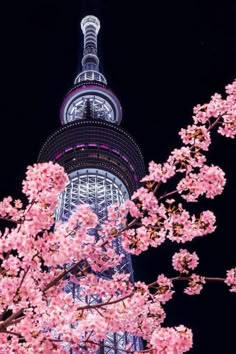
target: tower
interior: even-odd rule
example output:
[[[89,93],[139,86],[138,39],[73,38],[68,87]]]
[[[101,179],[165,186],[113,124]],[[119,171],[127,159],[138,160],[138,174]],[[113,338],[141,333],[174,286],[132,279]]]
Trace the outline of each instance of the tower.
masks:
[[[122,204],[133,192],[139,186],[139,182],[145,173],[143,158],[140,149],[132,137],[123,129],[119,127],[122,117],[122,109],[118,99],[111,90],[107,88],[107,83],[105,78],[99,70],[99,59],[97,53],[97,37],[100,27],[100,21],[94,16],[86,16],[81,22],[81,26],[84,36],[84,46],[82,62],[82,70],[75,79],[73,88],[66,95],[61,107],[60,116],[62,126],[53,133],[43,145],[39,155],[38,161],[52,161],[62,164],[69,176],[70,182],[61,197],[57,212],[57,218],[61,220],[66,221],[76,205],[80,203],[88,203],[96,213],[101,224],[106,218],[108,206],[114,203]],[[120,354],[128,342],[133,342],[132,350],[140,350],[140,340],[126,333],[112,333],[107,336],[99,353]],[[101,275],[110,278],[115,271],[129,272],[133,276],[131,257],[123,251],[118,239],[113,243],[118,252],[124,254],[122,262],[118,267]],[[74,284],[68,284],[66,291],[72,292],[73,296],[80,296],[79,291]],[[91,298],[90,302],[96,301],[95,297]]]

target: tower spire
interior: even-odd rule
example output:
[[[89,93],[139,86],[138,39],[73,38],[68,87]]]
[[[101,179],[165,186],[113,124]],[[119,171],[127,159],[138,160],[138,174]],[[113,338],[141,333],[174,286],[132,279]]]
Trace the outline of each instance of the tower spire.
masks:
[[[97,53],[97,38],[100,28],[100,22],[97,17],[90,15],[83,18],[81,22],[81,27],[84,37],[84,45],[82,62],[82,71],[77,76],[74,82],[74,86],[65,98],[62,104],[60,113],[62,125],[78,120],[100,120],[119,125],[122,118],[122,108],[118,99],[111,90],[108,89],[106,80],[103,74],[99,70],[99,59]]]
[[[81,62],[82,66],[82,72],[79,73],[75,80],[75,84],[79,83],[83,81],[97,81],[105,84],[107,83],[105,77],[100,73],[99,68],[99,59],[97,53],[97,36],[100,29],[100,22],[98,18],[92,15],[88,15],[82,19],[81,23],[81,27],[84,37],[84,42],[83,57]]]
[[[84,46],[82,62],[82,69],[83,71],[88,70],[94,70],[99,71],[99,59],[97,55],[97,36],[100,29],[100,21],[94,16],[87,16],[81,20],[81,28],[84,35]]]

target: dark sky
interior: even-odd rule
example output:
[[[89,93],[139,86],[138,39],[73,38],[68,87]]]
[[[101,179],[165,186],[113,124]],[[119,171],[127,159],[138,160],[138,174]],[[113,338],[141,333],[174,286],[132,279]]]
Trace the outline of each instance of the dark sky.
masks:
[[[84,15],[93,14],[99,17],[102,25],[99,37],[99,52],[101,68],[109,83],[109,87],[117,94],[123,107],[124,115],[122,126],[134,136],[142,149],[146,163],[151,160],[163,162],[173,148],[181,145],[177,134],[181,127],[191,123],[192,107],[198,103],[206,103],[214,92],[223,92],[224,86],[236,77],[236,32],[235,28],[236,8],[234,1],[197,1],[91,1],[68,0],[10,1],[0,6],[1,63],[0,67],[1,105],[0,149],[1,153],[0,198],[8,195],[19,196],[21,182],[27,165],[35,162],[41,146],[51,132],[59,126],[59,108],[65,94],[70,88],[79,69],[82,49],[82,35],[78,24]],[[236,353],[235,339],[236,295],[230,293],[224,285],[212,284],[205,288],[201,297],[182,296],[180,288],[173,302],[169,304],[166,325],[186,324],[194,330],[194,349],[190,352],[201,354]],[[224,276],[226,270],[236,265],[235,205],[236,193],[235,142],[217,135],[209,155],[209,161],[224,169],[228,179],[224,194],[211,201],[201,200],[201,209],[211,208],[217,215],[218,231],[214,234],[194,241],[188,248],[199,252],[200,260],[199,272],[211,276]],[[158,273],[165,272],[168,276],[172,276],[170,264],[174,248],[172,244],[168,244],[133,260],[137,279],[153,281]]]

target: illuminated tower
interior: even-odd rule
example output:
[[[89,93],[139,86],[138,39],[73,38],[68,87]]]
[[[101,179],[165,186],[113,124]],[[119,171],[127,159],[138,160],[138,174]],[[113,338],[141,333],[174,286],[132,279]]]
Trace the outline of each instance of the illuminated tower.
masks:
[[[122,117],[122,110],[119,100],[107,86],[106,78],[99,72],[99,59],[97,55],[97,37],[100,27],[100,21],[95,16],[87,16],[81,21],[81,26],[84,36],[84,48],[82,62],[82,70],[75,79],[73,88],[66,95],[61,107],[60,116],[62,126],[49,137],[41,149],[39,156],[39,161],[52,161],[62,164],[69,176],[70,182],[65,191],[61,196],[60,203],[57,213],[57,218],[65,221],[78,203],[88,203],[97,214],[101,223],[106,219],[108,206],[117,202],[121,204],[132,195],[133,191],[139,186],[139,182],[145,173],[143,158],[140,149],[132,137],[123,129],[119,127]],[[140,340],[126,333],[112,333],[107,336],[99,353],[114,353],[121,354],[127,343],[132,341],[133,345],[132,350],[140,350]],[[122,263],[116,268],[101,275],[110,278],[114,272],[129,272],[133,278],[133,274],[130,254],[125,254]],[[66,290],[72,292],[73,296],[79,296],[79,289],[74,284],[69,283]],[[113,243],[119,253],[124,253],[118,239]],[[90,303],[95,302],[96,298],[89,298]],[[118,349],[109,349],[113,347]]]

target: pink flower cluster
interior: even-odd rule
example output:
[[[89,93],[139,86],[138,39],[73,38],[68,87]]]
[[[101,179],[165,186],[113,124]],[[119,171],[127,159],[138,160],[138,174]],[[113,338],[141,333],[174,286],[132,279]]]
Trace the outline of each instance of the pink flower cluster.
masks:
[[[150,343],[156,354],[181,354],[190,350],[193,344],[192,331],[181,324],[180,326],[172,328],[164,327],[157,328],[153,333],[151,338]]]
[[[225,282],[230,288],[230,292],[236,292],[236,268],[234,268],[232,269],[227,271],[227,278],[226,276]]]
[[[197,267],[199,260],[199,258],[195,252],[191,253],[189,252],[185,249],[180,249],[180,251],[174,254],[172,258],[172,264],[174,269],[179,272],[188,274],[190,269],[194,269]]]
[[[82,288],[81,293],[82,296],[87,296],[92,295],[101,298],[105,299],[109,299],[114,296],[119,294],[121,298],[131,293],[134,289],[133,285],[130,281],[130,274],[118,273],[113,275],[112,279],[105,279],[101,277],[97,277],[96,275],[92,274],[88,274],[86,277],[79,280],[79,283]]]
[[[166,183],[168,179],[169,179],[175,175],[176,171],[175,172],[176,169],[174,165],[167,162],[162,165],[161,164],[157,164],[153,161],[152,160],[149,164],[149,175],[145,176],[141,181],[145,182],[148,181],[152,181]]]
[[[22,202],[19,200],[17,200],[13,201],[12,197],[6,197],[8,198],[4,198],[0,203],[0,214],[1,218],[5,218],[7,220],[18,222],[23,216],[24,212],[21,208],[22,208]]]
[[[120,255],[113,246],[115,239],[126,252],[137,255],[150,247],[158,247],[167,239],[179,243],[190,241],[196,237],[205,235],[215,230],[215,215],[210,211],[202,211],[199,216],[192,215],[173,199],[166,199],[179,194],[187,201],[197,201],[200,196],[204,195],[208,198],[213,198],[222,193],[226,181],[224,173],[218,166],[207,166],[202,150],[207,151],[211,142],[210,130],[217,125],[219,134],[232,138],[236,135],[236,81],[226,87],[227,96],[225,100],[218,94],[213,95],[209,103],[194,108],[193,124],[179,132],[185,146],[173,150],[164,164],[150,162],[148,175],[143,180],[145,187],[140,188],[122,206],[114,205],[108,209],[108,218],[99,228],[99,241],[89,231],[98,226],[98,219],[87,204],[78,206],[66,222],[55,222],[54,214],[58,204],[58,197],[68,182],[68,178],[61,166],[51,163],[36,164],[28,168],[26,179],[23,183],[23,192],[27,195],[28,203],[24,208],[21,201],[9,197],[0,202],[0,217],[13,223],[14,227],[5,229],[1,235],[0,250],[0,317],[0,352],[25,354],[30,353],[67,353],[70,348],[79,353],[96,353],[100,342],[111,332],[127,332],[132,335],[142,337],[151,344],[157,354],[182,354],[192,347],[192,331],[182,326],[171,328],[163,328],[159,325],[164,321],[165,315],[162,305],[171,299],[174,293],[172,280],[189,280],[185,293],[191,295],[199,294],[206,280],[213,280],[193,273],[190,277],[182,276],[171,279],[161,274],[154,283],[148,285],[141,282],[131,283],[129,274],[117,273],[110,279],[95,275],[110,268],[114,269],[121,264],[124,254]],[[186,274],[197,266],[199,260],[196,254],[182,249],[173,256],[172,262],[174,269],[182,274]],[[161,195],[162,185],[178,173],[186,173],[174,190]],[[225,282],[230,288],[230,292],[236,292],[236,268],[227,271]],[[76,299],[71,296],[72,289]]]
[[[203,211],[198,218],[195,215],[191,216],[189,212],[184,209],[180,203],[177,210],[176,209],[164,223],[167,234],[167,238],[174,242],[180,243],[184,243],[188,241],[192,241],[196,237],[203,236],[207,234],[212,233],[215,229],[215,218],[214,214],[210,211]]]
[[[218,133],[222,135],[230,138],[234,138],[236,134],[236,106],[235,101],[236,97],[235,90],[236,84],[236,80],[231,84],[226,86],[226,91],[227,95],[226,99],[222,99],[221,95],[215,94],[211,97],[211,101],[207,104],[202,105],[197,105],[194,109],[194,114],[193,118],[195,124],[199,123],[203,124],[208,123],[210,127],[217,121],[220,125],[218,129]]]
[[[176,168],[176,172],[187,172],[187,173],[191,172],[194,168],[198,167],[202,167],[206,161],[206,157],[200,152],[198,148],[193,149],[193,148],[186,146],[184,146],[179,149],[174,149],[168,159],[168,162],[177,166]]]
[[[142,210],[140,215],[145,215],[144,217],[140,217],[140,221],[139,221],[131,227],[121,231],[121,240],[123,248],[128,252],[137,255],[147,250],[149,246],[154,247],[160,246],[167,238],[174,242],[183,243],[193,240],[196,237],[202,236],[211,233],[215,230],[215,215],[210,211],[203,211],[197,218],[195,215],[191,216],[189,212],[183,208],[180,203],[178,207],[166,206],[166,207],[162,204],[159,205],[155,202],[152,209],[139,209]],[[148,200],[142,199],[142,206],[145,205],[150,204],[150,197],[153,198],[153,194],[151,192],[147,192]],[[115,221],[115,224],[109,223],[110,227],[110,232],[118,227]],[[106,223],[103,227],[103,234],[108,230],[109,230]],[[117,236],[114,233],[110,238],[111,239]]]
[[[172,281],[162,274],[160,275],[159,275],[156,282],[157,288],[155,295],[155,298],[162,303],[165,303],[171,299],[173,295],[174,291],[172,290],[173,286],[173,285]]]
[[[189,202],[196,202],[200,195],[205,194],[206,198],[213,198],[218,195],[222,193],[226,182],[225,173],[217,166],[209,166],[205,165],[201,167],[199,173],[190,173],[178,183],[177,188],[178,192],[180,193],[183,198]]]
[[[192,274],[190,277],[188,286],[189,287],[185,288],[184,293],[188,294],[189,295],[196,295],[200,294],[201,290],[202,290],[203,286],[205,283],[205,278],[196,274]]]
[[[68,184],[68,176],[64,173],[64,169],[60,165],[51,163],[45,163],[35,164],[27,168],[26,178],[23,182],[23,191],[27,196],[30,202],[40,202],[42,205],[50,203],[50,200],[56,196],[58,198],[58,192],[62,192],[64,189],[67,182]]]
[[[210,135],[210,134],[205,126],[192,125],[188,125],[187,129],[182,128],[179,133],[180,136],[184,144],[197,147],[203,150],[208,150],[208,148],[211,142]]]

